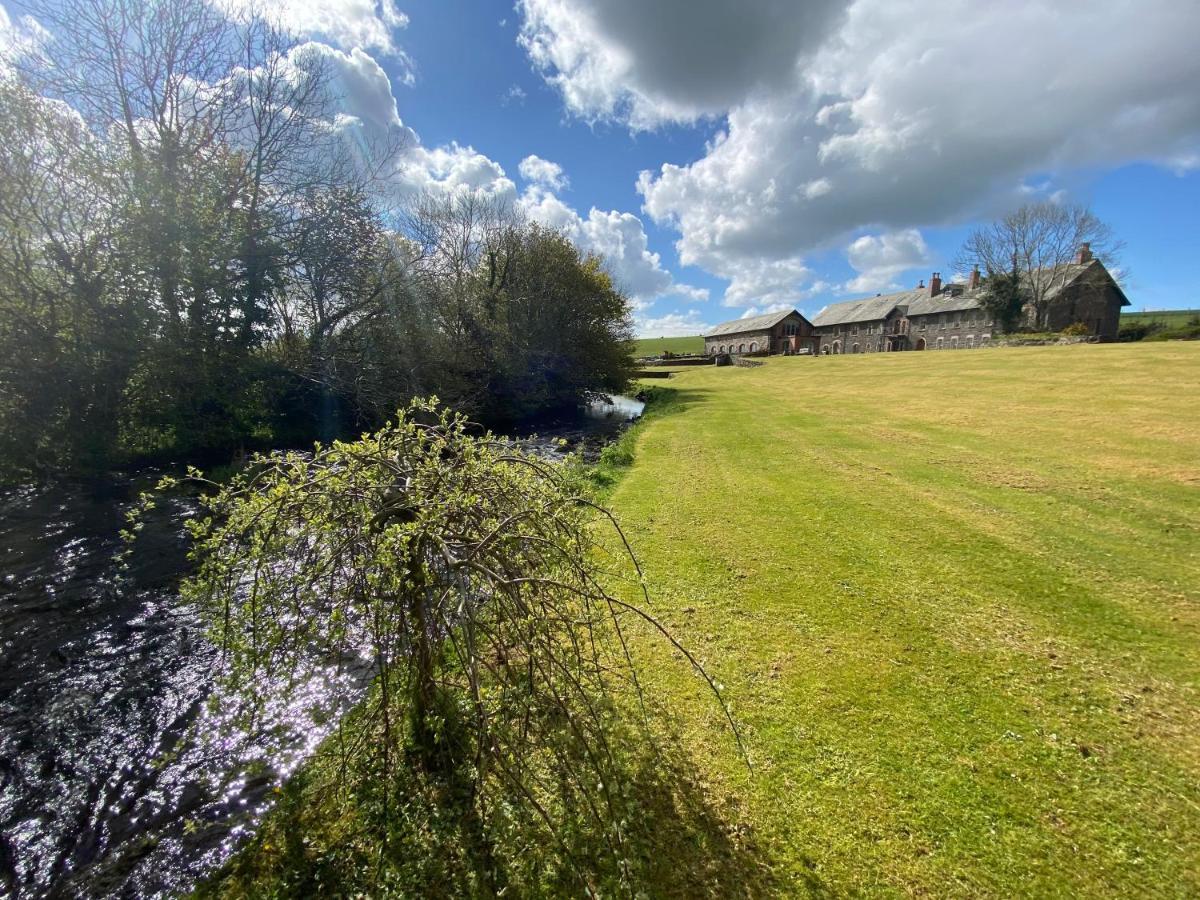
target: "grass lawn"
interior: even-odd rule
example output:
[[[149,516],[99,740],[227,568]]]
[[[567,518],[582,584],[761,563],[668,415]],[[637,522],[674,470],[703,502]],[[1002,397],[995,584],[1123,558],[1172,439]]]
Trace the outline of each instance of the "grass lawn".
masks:
[[[639,357],[660,355],[664,351],[668,351],[678,354],[691,354],[702,353],[704,348],[703,337],[697,336],[642,338],[634,341],[634,356]]]
[[[717,709],[678,657],[647,639],[637,650],[653,693],[672,699],[683,718],[681,741],[715,798],[728,799],[784,893],[956,896],[1198,896],[1200,881],[1200,345],[1049,347],[769,360],[761,369],[699,367],[674,375],[674,396],[638,429],[633,462],[609,497],[644,565],[654,609],[724,684],[755,769],[748,775]]]

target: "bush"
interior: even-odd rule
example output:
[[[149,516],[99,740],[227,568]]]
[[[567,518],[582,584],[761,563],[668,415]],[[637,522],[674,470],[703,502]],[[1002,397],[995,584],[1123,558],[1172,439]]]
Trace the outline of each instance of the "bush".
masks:
[[[1154,341],[1185,340],[1195,340],[1200,339],[1200,317],[1195,317],[1185,325],[1173,328],[1159,328],[1145,340]]]
[[[1140,341],[1161,330],[1163,326],[1158,322],[1136,321],[1120,323],[1117,339],[1120,342],[1133,342]]]
[[[1081,322],[1075,322],[1061,330],[1061,335],[1069,337],[1085,336],[1092,332],[1087,325]]]

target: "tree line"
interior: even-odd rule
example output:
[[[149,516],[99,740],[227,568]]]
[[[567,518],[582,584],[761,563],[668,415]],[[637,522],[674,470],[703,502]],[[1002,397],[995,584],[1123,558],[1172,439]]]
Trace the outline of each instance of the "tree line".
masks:
[[[563,235],[526,221],[510,206],[467,192],[397,198],[396,179],[405,162],[404,131],[347,138],[338,124],[336,87],[326,57],[255,14],[236,18],[201,0],[65,0],[32,10],[47,32],[0,81],[0,353],[0,474],[9,478],[63,471],[99,470],[144,459],[215,458],[245,449],[297,444],[377,427],[415,396],[434,395],[473,417],[497,425],[577,402],[588,392],[620,389],[629,377],[630,306],[595,256],[583,254]]]

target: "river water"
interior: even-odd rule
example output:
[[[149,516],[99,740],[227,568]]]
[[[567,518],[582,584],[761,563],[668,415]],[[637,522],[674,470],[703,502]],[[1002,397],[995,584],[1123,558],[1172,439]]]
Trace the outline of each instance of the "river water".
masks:
[[[0,897],[147,897],[180,895],[228,857],[249,834],[268,807],[276,786],[318,745],[337,717],[324,698],[351,695],[367,678],[366,661],[326,671],[289,707],[277,707],[254,735],[239,731],[213,700],[220,661],[195,611],[178,602],[177,585],[186,565],[185,523],[197,508],[187,496],[171,497],[151,514],[124,573],[113,563],[126,511],[155,479],[154,472],[131,478],[11,489],[0,493]],[[591,404],[583,420],[548,423],[525,446],[546,456],[576,449],[591,459],[642,409],[639,402],[619,397]],[[305,711],[322,709],[320,729]]]

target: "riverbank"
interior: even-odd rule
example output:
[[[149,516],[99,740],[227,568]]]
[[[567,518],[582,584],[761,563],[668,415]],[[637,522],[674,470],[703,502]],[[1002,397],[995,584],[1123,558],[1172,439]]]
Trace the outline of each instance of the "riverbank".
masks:
[[[178,896],[227,858],[276,798],[275,786],[310,754],[336,718],[335,711],[316,729],[304,710],[276,710],[283,718],[262,725],[263,734],[232,741],[218,735],[229,724],[213,720],[207,705],[220,657],[204,636],[209,623],[178,599],[178,580],[187,569],[185,524],[197,509],[188,491],[165,496],[146,520],[124,572],[115,563],[126,513],[165,471],[148,469],[98,478],[0,489],[0,830],[0,895],[26,896],[75,891],[92,895]],[[592,460],[626,428],[640,402],[595,403],[588,414],[542,421],[511,439],[526,449],[556,457],[569,450]],[[201,740],[178,743],[198,729]]]
[[[921,894],[936,896],[1184,896],[1200,892],[1200,840],[1193,826],[1200,796],[1200,410],[1194,400],[1200,357],[1195,346],[1100,346],[1003,349],[978,354],[899,354],[770,360],[759,369],[696,369],[675,376],[677,412],[648,423],[609,502],[642,559],[653,609],[725,684],[756,771],[748,777],[720,720],[664,652],[647,644],[638,655],[650,691],[684,716],[683,747],[718,795],[744,799],[746,822],[790,895]]]

